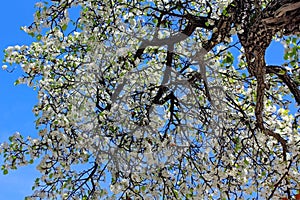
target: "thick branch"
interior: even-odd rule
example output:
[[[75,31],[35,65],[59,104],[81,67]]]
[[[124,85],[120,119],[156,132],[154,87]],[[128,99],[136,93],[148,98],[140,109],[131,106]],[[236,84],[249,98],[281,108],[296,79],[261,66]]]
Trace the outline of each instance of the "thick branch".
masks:
[[[273,13],[261,20],[270,28],[274,28],[278,30],[283,30],[284,34],[299,34],[300,12],[300,2],[297,0],[284,0],[280,1],[273,1],[274,7],[265,10],[269,13]]]
[[[258,128],[266,135],[274,138],[281,144],[283,151],[283,160],[286,160],[287,146],[286,141],[281,135],[270,130],[264,126],[263,114],[264,104],[264,98],[266,86],[265,82],[266,66],[264,58],[264,54],[263,54],[256,57],[255,62],[256,69],[257,87],[257,97],[255,110],[255,114]]]
[[[186,15],[182,17],[189,20],[188,24],[186,25],[185,29],[167,38],[160,39],[156,38],[152,40],[143,40],[141,44],[134,57],[135,59],[140,58],[144,51],[148,46],[160,46],[169,45],[167,46],[173,45],[179,42],[184,40],[193,34],[197,27],[204,28],[211,31],[214,27],[211,25],[207,25],[209,17],[202,17],[190,15]],[[218,31],[212,34],[212,36],[210,40],[206,42],[203,46],[206,51],[210,51],[214,46],[224,41],[225,37],[229,34],[235,13],[236,13],[235,6],[232,4],[230,4],[227,9],[228,15],[222,15],[218,21],[214,21],[216,22]]]

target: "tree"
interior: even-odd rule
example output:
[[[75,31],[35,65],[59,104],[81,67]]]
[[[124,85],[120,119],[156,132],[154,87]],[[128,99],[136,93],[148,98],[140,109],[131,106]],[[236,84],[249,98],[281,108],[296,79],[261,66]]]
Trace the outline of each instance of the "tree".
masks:
[[[20,65],[25,73],[15,84],[26,83],[38,91],[39,102],[34,108],[39,136],[35,138],[26,137],[17,133],[10,137],[10,143],[3,143],[0,150],[6,161],[2,167],[4,175],[10,170],[39,160],[38,169],[43,175],[34,182],[32,199],[96,199],[100,198],[141,199],[191,199],[196,198],[207,199],[268,199],[284,197],[292,198],[300,187],[299,171],[300,159],[299,111],[300,97],[299,39],[300,3],[296,0],[251,0],[211,1],[199,0],[151,1],[143,0],[135,1],[62,0],[37,3],[34,22],[22,29],[37,40],[30,45],[8,47],[5,52],[5,62],[11,65]],[[286,62],[276,66],[266,64],[265,53],[273,39],[284,43],[285,52],[283,56]]]

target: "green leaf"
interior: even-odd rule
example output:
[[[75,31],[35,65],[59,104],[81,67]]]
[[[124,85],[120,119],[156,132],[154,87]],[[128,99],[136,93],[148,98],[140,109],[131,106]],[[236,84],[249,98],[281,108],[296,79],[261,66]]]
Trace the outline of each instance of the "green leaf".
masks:
[[[32,32],[28,33],[31,37],[34,37],[36,35]]]
[[[36,14],[37,18],[40,18],[41,15],[40,11],[37,11]]]
[[[64,32],[67,28],[67,24],[65,24],[61,27]]]
[[[20,81],[18,80],[17,79],[14,83],[15,86],[20,84]]]
[[[84,196],[83,196],[82,200],[87,200],[88,199],[86,195]]]
[[[288,52],[287,54],[286,52],[284,55],[284,60],[288,60],[289,56]]]
[[[8,170],[6,169],[4,169],[3,172],[4,175],[8,174]]]
[[[41,33],[40,35],[39,33],[36,37],[37,40],[40,41],[42,37]]]
[[[225,58],[224,61],[224,62],[229,64],[233,64],[234,58],[232,54],[233,53],[228,52],[228,53]]]
[[[282,75],[286,74],[286,71],[284,70],[280,70],[278,74]]]

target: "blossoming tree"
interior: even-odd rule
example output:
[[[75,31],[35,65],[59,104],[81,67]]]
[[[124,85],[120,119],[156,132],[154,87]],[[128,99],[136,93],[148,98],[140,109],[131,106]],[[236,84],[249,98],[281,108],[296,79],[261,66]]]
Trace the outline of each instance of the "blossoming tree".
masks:
[[[33,111],[36,115],[37,139],[16,133],[9,138],[10,142],[1,144],[0,152],[5,161],[1,168],[5,175],[11,169],[37,162],[37,168],[42,174],[33,184],[33,194],[27,198],[38,199],[183,199],[253,199],[292,198],[300,187],[299,165],[300,153],[299,115],[300,95],[299,41],[300,3],[296,0],[196,0],[151,1],[145,0],[62,0],[44,1],[36,4],[35,20],[31,25],[21,28],[36,40],[30,45],[8,47],[5,52],[5,71],[18,65],[22,67],[24,75],[17,80],[16,84],[26,83],[38,91],[38,102]],[[265,53],[272,40],[281,41],[285,49],[284,62],[274,66],[265,62]]]

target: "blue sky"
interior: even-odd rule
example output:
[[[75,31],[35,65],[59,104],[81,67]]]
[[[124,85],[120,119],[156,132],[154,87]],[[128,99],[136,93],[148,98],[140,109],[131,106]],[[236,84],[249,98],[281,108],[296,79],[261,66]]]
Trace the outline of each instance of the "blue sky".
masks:
[[[20,70],[17,70],[13,73],[8,73],[0,69],[0,108],[1,112],[0,117],[0,142],[7,140],[8,136],[18,131],[25,135],[35,135],[36,133],[34,125],[34,116],[32,112],[33,105],[37,102],[36,92],[25,85],[14,86],[14,82],[20,74]],[[34,5],[37,0],[9,0],[1,2],[0,11],[0,54],[1,62],[3,59],[3,49],[8,46],[19,44],[29,44],[32,38],[20,30],[20,26],[29,25],[33,21]],[[0,171],[0,199],[4,199],[17,200],[24,199],[25,196],[31,193],[31,188],[35,178],[38,174],[33,165],[26,167],[22,167],[15,171],[10,171],[8,175],[4,176]],[[0,157],[0,164],[2,161]]]
[[[1,112],[0,117],[0,142],[7,141],[8,137],[17,131],[26,136],[32,136],[36,135],[34,123],[35,118],[32,112],[32,108],[37,101],[37,96],[35,91],[25,85],[14,86],[14,82],[22,72],[19,69],[12,73],[8,73],[0,69],[0,108]],[[37,0],[5,0],[1,2],[0,13],[0,21],[1,25],[0,38],[0,57],[3,61],[3,49],[8,46],[13,45],[29,44],[32,40],[32,38],[19,29],[20,27],[26,25],[30,25],[33,20],[34,5]],[[4,176],[0,172],[0,199],[6,199],[15,200],[24,199],[25,196],[31,194],[31,188],[35,179],[39,174],[35,169],[34,164],[29,166],[20,168],[16,171],[9,171],[9,174]],[[275,64],[282,63],[283,50],[280,43],[273,43],[270,51],[267,52],[267,64]],[[0,156],[0,164],[3,162]]]

